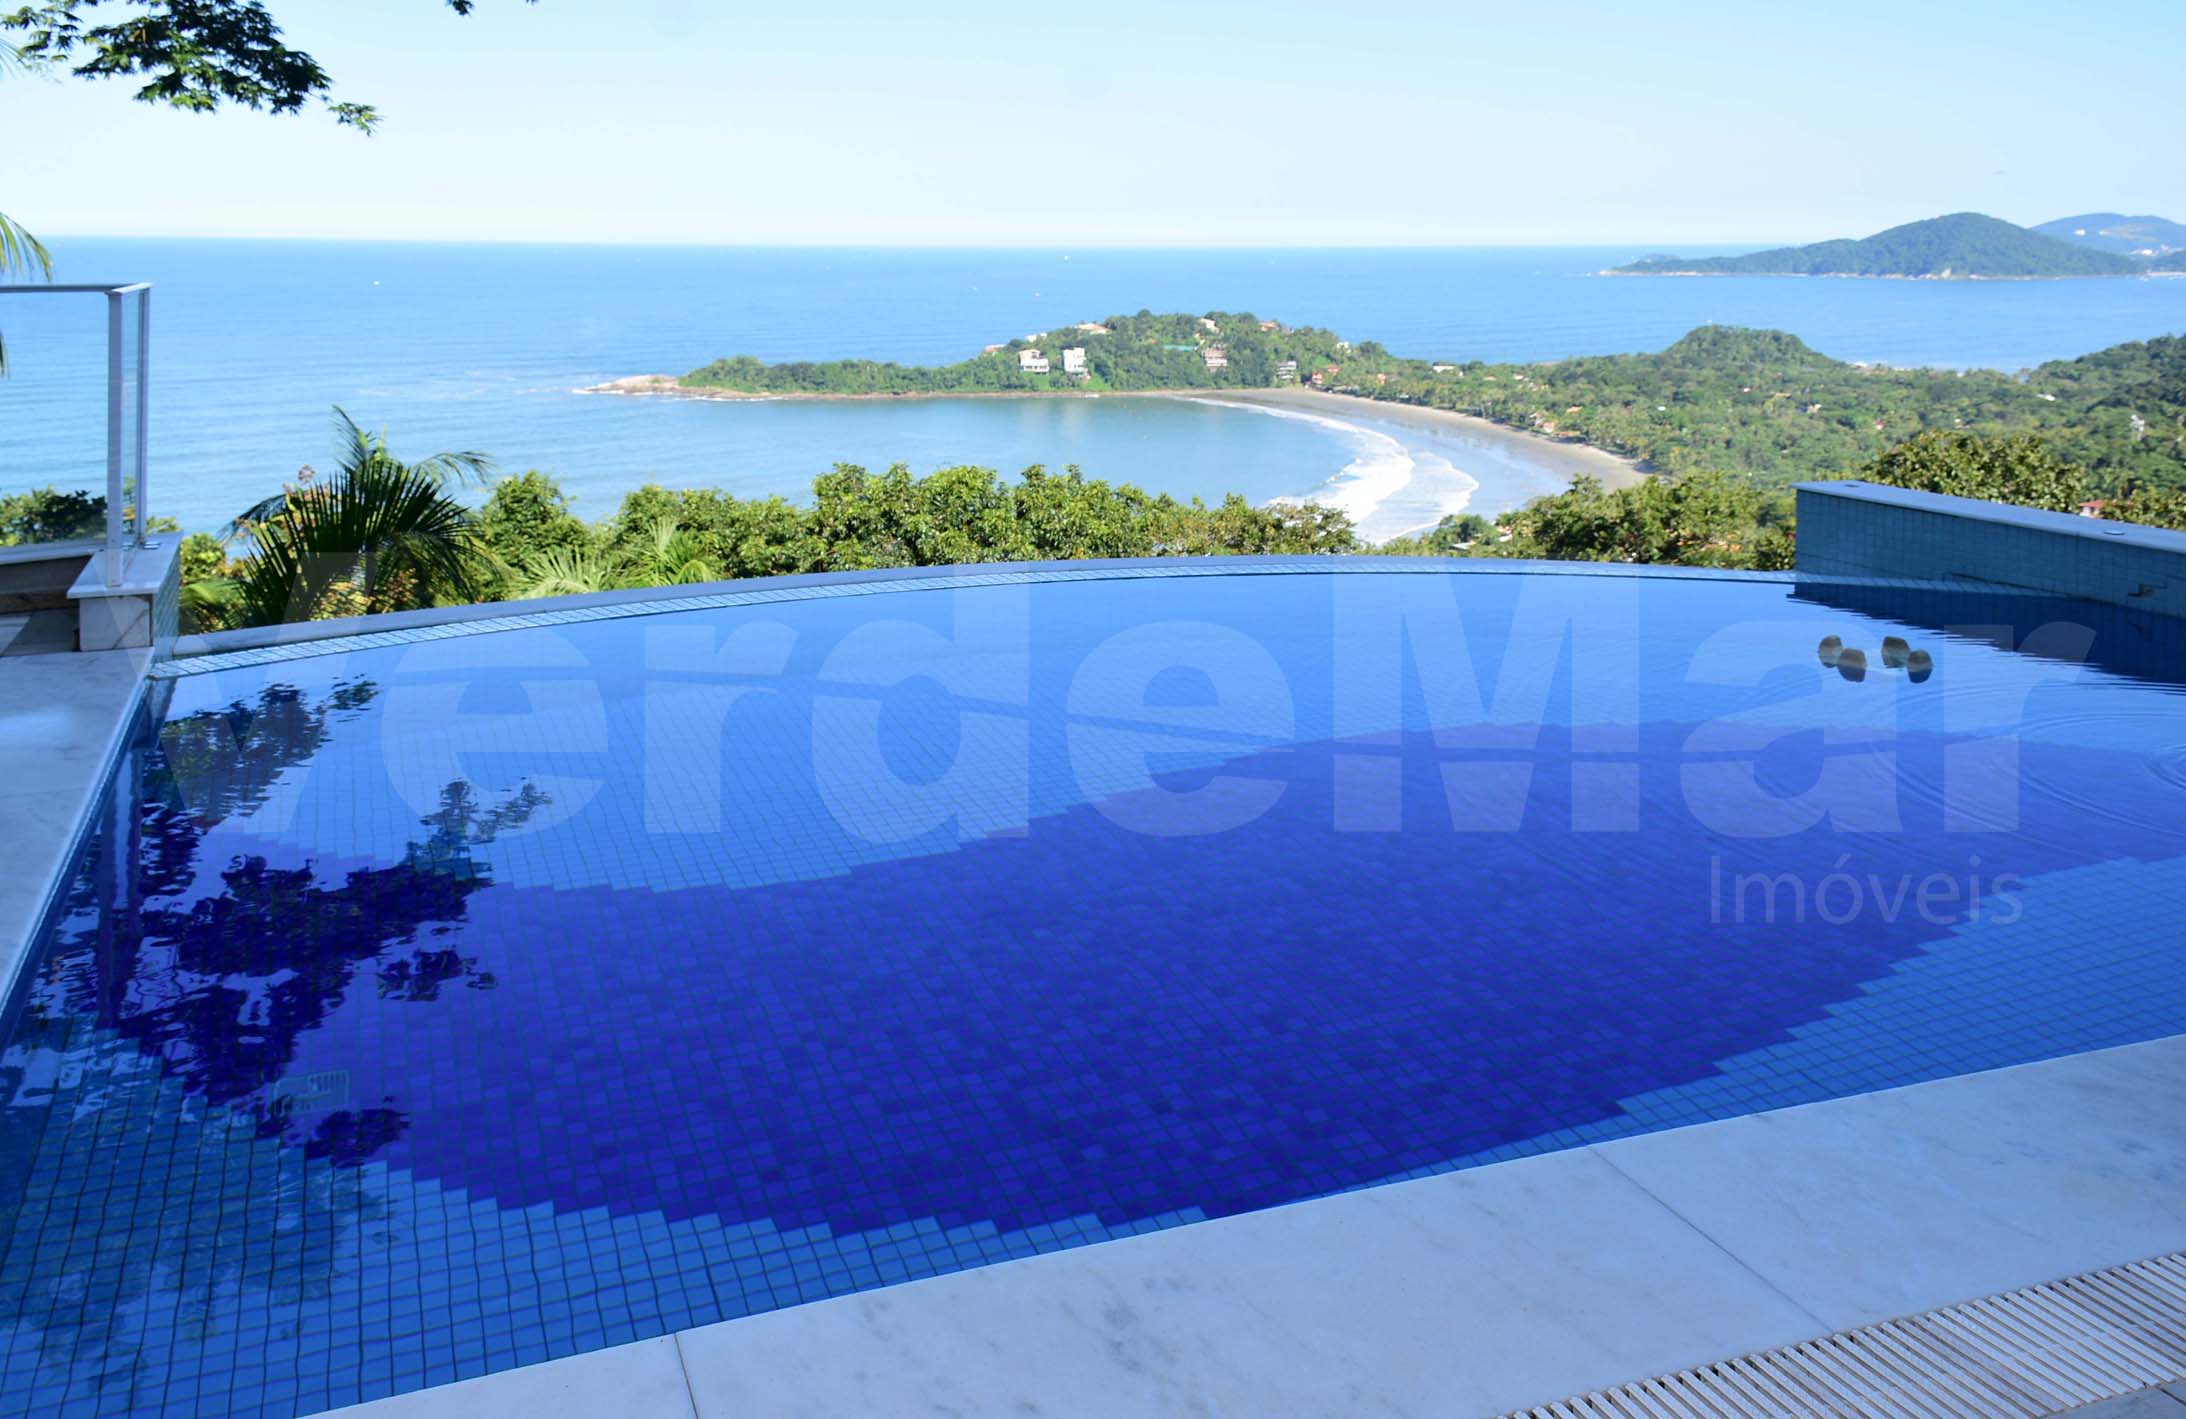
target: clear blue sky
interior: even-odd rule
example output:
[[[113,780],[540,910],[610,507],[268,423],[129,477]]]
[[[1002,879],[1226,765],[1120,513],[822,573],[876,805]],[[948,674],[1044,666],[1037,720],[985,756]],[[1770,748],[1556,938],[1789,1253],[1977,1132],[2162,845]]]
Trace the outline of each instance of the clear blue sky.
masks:
[[[2113,0],[2096,10],[2013,0],[1828,4],[1281,3],[733,4],[701,0],[484,0],[467,20],[428,0],[269,0],[290,36],[329,68],[343,96],[378,104],[386,126],[365,139],[324,117],[156,112],[113,83],[0,80],[0,208],[40,232],[733,242],[1410,244],[1773,241],[1856,234],[1943,211],[1973,209],[2028,223],[2085,210],[2151,211],[2186,221],[2186,163],[2179,160],[2186,25],[2178,0]]]

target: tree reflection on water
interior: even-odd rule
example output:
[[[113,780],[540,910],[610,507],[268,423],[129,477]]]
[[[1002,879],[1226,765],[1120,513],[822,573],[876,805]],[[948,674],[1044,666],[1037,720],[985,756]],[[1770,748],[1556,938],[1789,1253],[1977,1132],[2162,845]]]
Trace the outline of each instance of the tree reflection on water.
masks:
[[[375,1002],[428,1005],[450,989],[491,989],[495,974],[444,942],[491,874],[473,848],[526,821],[549,800],[532,784],[489,804],[469,782],[451,782],[397,859],[331,871],[240,851],[217,863],[225,843],[253,842],[239,820],[266,805],[280,777],[326,750],[339,720],[365,712],[378,690],[357,680],[314,698],[287,686],[164,725],[125,760],[100,827],[82,851],[37,976],[0,1054],[0,1254],[31,1259],[0,1274],[0,1343],[15,1328],[36,1333],[40,1359],[96,1393],[130,1385],[145,1314],[166,1311],[187,1326],[210,1326],[236,1287],[259,1290],[284,1306],[323,1298],[357,1244],[356,1228],[382,1215],[373,1181],[357,1167],[402,1135],[409,1122],[399,1100],[330,1100],[295,1070],[300,1042],[365,984]],[[81,1226],[76,1200],[87,1178],[126,1203],[102,1225]]]

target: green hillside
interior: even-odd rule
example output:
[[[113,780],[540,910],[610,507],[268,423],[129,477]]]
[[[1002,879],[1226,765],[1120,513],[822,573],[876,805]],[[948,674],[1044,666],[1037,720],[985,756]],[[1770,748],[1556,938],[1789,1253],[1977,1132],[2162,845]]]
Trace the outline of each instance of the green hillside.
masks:
[[[2038,433],[2058,455],[2087,468],[2097,490],[2110,491],[2134,479],[2168,487],[2186,487],[2186,337],[2166,336],[2043,365],[2023,374],[1852,365],[1829,358],[1784,332],[1714,326],[1697,329],[1659,353],[1578,358],[1536,365],[1468,363],[1441,368],[1405,360],[1355,383],[1347,365],[1344,387],[1363,395],[1445,408],[1640,458],[1663,472],[1726,471],[1771,483],[1842,474],[1922,432]]]
[[[791,395],[1037,393],[1103,389],[1179,391],[1311,384],[1331,391],[1463,412],[1552,438],[1586,443],[1644,461],[1663,472],[1723,471],[1770,483],[1842,474],[1920,432],[2040,433],[2057,453],[2087,468],[2099,491],[2133,480],[2186,488],[2186,336],[2127,344],[2019,374],[1852,365],[1832,359],[1783,331],[1701,326],[1659,353],[1574,358],[1539,364],[1438,361],[1397,356],[1371,340],[1353,345],[1322,329],[1290,328],[1248,314],[1141,314],[1002,344],[967,361],[928,367],[859,361],[767,365],[747,356],[716,362],[683,378],[686,386]],[[1040,349],[1055,367],[1044,374],[1023,371],[1018,352]],[[1084,350],[1085,374],[1061,374],[1062,350]]]
[[[2144,268],[2131,258],[2074,244],[1977,213],[1960,213],[1905,224],[1860,240],[1842,239],[1726,257],[1692,258],[1655,255],[1616,269],[1616,275],[1722,274],[1949,278],[2043,278],[2133,275]]]
[[[2057,219],[2034,226],[2029,230],[2092,249],[2125,255],[2145,253],[2159,256],[2186,250],[2186,225],[2153,215],[2131,216],[2115,213],[2092,213]]]
[[[1269,387],[1349,358],[1350,346],[1328,330],[1284,327],[1248,313],[1160,314],[1143,311],[1133,316],[1112,316],[1008,341],[967,360],[940,366],[909,366],[893,362],[849,360],[766,364],[748,355],[718,360],[681,378],[684,387],[756,393],[853,396],[1125,391]],[[1066,352],[1076,352],[1083,360],[1082,373],[1066,369]],[[1028,353],[1047,363],[1045,369],[1025,367]]]

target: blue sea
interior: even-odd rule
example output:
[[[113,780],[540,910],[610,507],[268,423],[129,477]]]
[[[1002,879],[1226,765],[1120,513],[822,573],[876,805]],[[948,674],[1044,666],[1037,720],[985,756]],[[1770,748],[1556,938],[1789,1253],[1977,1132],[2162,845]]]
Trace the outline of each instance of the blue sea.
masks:
[[[635,247],[59,238],[59,280],[154,282],[151,510],[210,530],[332,450],[331,411],[337,404],[410,456],[451,448],[487,451],[503,469],[551,471],[589,518],[609,514],[623,492],[648,480],[799,498],[833,463],[1084,467],[1089,474],[1189,497],[1311,495],[1390,440],[1371,420],[1319,423],[1237,408],[1152,400],[713,404],[582,395],[578,389],[626,374],[686,371],[717,357],[746,352],[767,360],[865,357],[936,363],[1061,323],[1138,310],[1247,310],[1432,358],[1522,360],[1657,349],[1709,321],[1783,328],[1843,360],[2013,369],[2186,328],[2186,280],[1961,283],[1597,278],[1593,273],[1639,254],[1627,248],[1376,250],[898,250]],[[103,482],[103,328],[96,297],[0,300],[11,373],[0,385],[0,492],[47,484],[94,487]],[[1499,453],[1445,449],[1491,510],[1555,485],[1555,475]]]

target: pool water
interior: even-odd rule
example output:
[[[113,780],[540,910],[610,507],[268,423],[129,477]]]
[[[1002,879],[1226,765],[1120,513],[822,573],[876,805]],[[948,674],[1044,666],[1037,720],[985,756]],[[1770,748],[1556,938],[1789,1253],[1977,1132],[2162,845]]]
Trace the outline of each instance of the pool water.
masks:
[[[16,1007],[0,1062],[0,1414],[294,1414],[921,1276],[1559,1147],[2186,1031],[2186,729],[2176,633],[2094,607],[2017,596],[1745,578],[1256,568],[1252,574],[997,577],[949,587],[834,586],[801,598],[433,637],[160,679]]]

